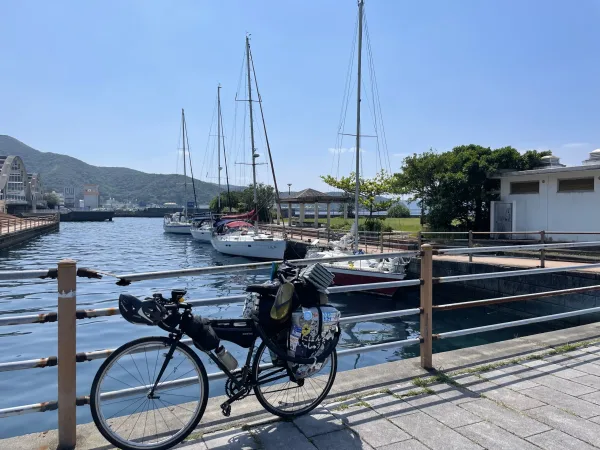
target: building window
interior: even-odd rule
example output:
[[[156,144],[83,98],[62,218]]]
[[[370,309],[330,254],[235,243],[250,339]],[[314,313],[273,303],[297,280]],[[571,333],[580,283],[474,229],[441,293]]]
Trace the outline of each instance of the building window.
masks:
[[[586,178],[564,179],[558,179],[558,192],[594,192],[594,177],[588,177]]]
[[[525,181],[523,182],[510,182],[510,195],[517,194],[539,194],[539,181]]]

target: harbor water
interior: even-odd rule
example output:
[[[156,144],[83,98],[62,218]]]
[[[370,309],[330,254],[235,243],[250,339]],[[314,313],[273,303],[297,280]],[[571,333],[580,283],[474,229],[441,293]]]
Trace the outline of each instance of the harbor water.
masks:
[[[164,234],[162,228],[162,219],[142,218],[117,218],[113,222],[93,223],[62,223],[60,231],[40,237],[24,245],[0,252],[0,270],[44,269],[54,267],[59,259],[74,258],[79,267],[88,267],[112,273],[128,273],[243,263],[249,260],[219,254],[211,246],[195,241],[189,236]],[[117,286],[115,277],[106,276],[101,280],[78,279],[77,308],[91,309],[117,306],[118,295],[124,292],[145,298],[155,292],[169,293],[171,289],[187,289],[189,299],[243,294],[246,284],[263,282],[268,279],[268,271],[250,272],[143,281],[124,287]],[[4,408],[57,400],[57,367],[0,372],[0,408]],[[28,360],[57,355],[57,323],[0,327],[0,362]],[[56,280],[0,281],[0,317],[57,311]],[[137,337],[166,334],[157,328],[131,325],[119,316],[77,320],[77,352],[115,348]],[[417,337],[419,328],[418,316],[344,325],[340,347],[351,347]],[[363,293],[334,295],[329,302],[346,316],[404,309],[418,305],[418,293],[413,291],[392,300]],[[434,333],[513,320],[514,316],[494,309],[478,308],[437,313],[434,318]],[[0,419],[0,438],[57,428],[56,411]],[[437,342],[434,351],[441,351],[482,344],[545,331],[544,325],[533,325]],[[418,356],[418,345],[355,355],[339,359],[340,371]],[[101,364],[100,360],[77,364],[77,396],[88,395],[93,377]],[[243,301],[234,304],[196,308],[195,313],[212,318],[241,317]],[[77,407],[78,423],[91,422],[89,406]],[[229,343],[226,347],[240,362],[247,351]],[[223,394],[223,382],[210,384],[210,396]],[[208,373],[218,371],[213,363],[202,355]]]

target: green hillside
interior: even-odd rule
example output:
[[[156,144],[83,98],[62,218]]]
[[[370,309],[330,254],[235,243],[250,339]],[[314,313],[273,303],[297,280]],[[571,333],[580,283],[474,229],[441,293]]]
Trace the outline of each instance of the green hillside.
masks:
[[[183,175],[150,174],[122,167],[98,167],[69,156],[48,152],[42,152],[34,149],[14,138],[4,135],[0,135],[0,155],[19,155],[24,161],[27,171],[40,173],[46,190],[54,190],[61,193],[64,187],[69,186],[75,187],[76,193],[82,199],[83,184],[99,184],[102,199],[113,198],[119,200],[136,199],[140,202],[155,203],[176,202],[181,205],[185,201],[183,191],[184,179]],[[218,187],[214,184],[195,180],[198,204],[207,204],[218,193]],[[193,199],[191,192],[191,179],[188,176],[189,200]]]

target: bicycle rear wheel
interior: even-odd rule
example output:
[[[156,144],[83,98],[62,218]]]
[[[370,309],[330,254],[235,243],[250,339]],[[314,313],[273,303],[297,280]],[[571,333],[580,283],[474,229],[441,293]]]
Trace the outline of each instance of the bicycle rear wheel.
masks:
[[[204,366],[194,351],[184,344],[178,343],[172,358],[169,362],[153,397],[149,395],[171,345],[171,341],[165,337],[148,337],[132,341],[116,349],[102,365],[94,378],[90,395],[90,407],[95,424],[104,437],[116,447],[128,450],[164,450],[172,447],[184,439],[196,427],[204,412],[208,397],[208,380]]]
[[[335,349],[323,364],[319,371],[298,381],[291,381],[284,365],[274,365],[269,351],[265,343],[261,342],[256,352],[252,366],[253,379],[256,384],[253,388],[258,401],[266,410],[275,415],[285,418],[296,417],[310,412],[322,402],[328,394],[334,382],[337,371],[337,354]]]

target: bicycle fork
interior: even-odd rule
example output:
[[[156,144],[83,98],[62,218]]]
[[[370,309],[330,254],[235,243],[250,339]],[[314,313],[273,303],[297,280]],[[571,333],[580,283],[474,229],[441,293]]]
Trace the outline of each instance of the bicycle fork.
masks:
[[[148,399],[158,399],[161,397],[155,395],[155,391],[160,382],[161,379],[169,363],[172,358],[178,343],[181,338],[181,335],[177,335],[172,337],[173,338],[173,342],[170,347],[169,350],[165,356],[165,359],[162,365],[157,378],[154,383],[150,391],[147,396]]]

